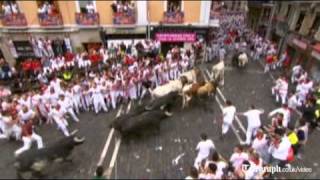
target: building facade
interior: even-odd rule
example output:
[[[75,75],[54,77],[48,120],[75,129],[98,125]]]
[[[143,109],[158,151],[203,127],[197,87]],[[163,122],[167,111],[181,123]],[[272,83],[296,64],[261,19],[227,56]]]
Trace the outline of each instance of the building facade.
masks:
[[[320,3],[315,1],[270,1],[262,3],[248,3],[250,24],[252,28],[266,38],[277,44],[278,48],[278,56],[286,50],[291,58],[291,67],[295,64],[300,63],[308,70],[311,76],[319,82],[320,82],[320,9]]]
[[[1,1],[0,5],[2,9],[0,28],[0,44],[1,54],[10,64],[14,64],[18,60],[22,60],[35,55],[34,50],[34,46],[46,46],[41,44],[33,44],[33,39],[49,39],[49,42],[53,44],[53,48],[58,50],[62,43],[72,46],[72,51],[77,51],[103,45],[108,46],[113,42],[138,39],[152,38],[157,39],[166,43],[188,46],[197,38],[205,38],[212,19],[214,19],[213,12],[217,10],[221,6],[233,11],[238,11],[246,9],[246,1],[228,1],[225,3],[217,1],[191,1],[177,0],[155,1],[131,1],[127,0],[119,1],[98,1],[92,0],[80,1],[68,1],[40,0],[38,1]]]

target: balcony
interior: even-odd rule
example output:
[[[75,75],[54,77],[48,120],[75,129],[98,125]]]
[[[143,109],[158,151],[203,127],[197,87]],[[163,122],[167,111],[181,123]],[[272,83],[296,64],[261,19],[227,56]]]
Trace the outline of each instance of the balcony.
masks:
[[[99,13],[76,13],[76,22],[78,25],[87,26],[98,26],[100,23]]]
[[[15,27],[27,26],[27,21],[25,16],[24,13],[16,13],[18,14],[13,14],[3,15],[2,18],[2,23],[4,26]]]
[[[136,12],[133,10],[129,10],[126,12],[115,12],[113,15],[113,24],[118,25],[122,25],[135,24],[136,22]]]
[[[184,23],[184,12],[178,11],[180,12],[164,12],[164,14],[163,18],[162,23],[169,24],[179,24]]]
[[[38,14],[39,20],[40,25],[45,27],[58,26],[62,26],[63,24],[63,22],[62,17],[60,13],[52,13],[50,14],[40,13]]]

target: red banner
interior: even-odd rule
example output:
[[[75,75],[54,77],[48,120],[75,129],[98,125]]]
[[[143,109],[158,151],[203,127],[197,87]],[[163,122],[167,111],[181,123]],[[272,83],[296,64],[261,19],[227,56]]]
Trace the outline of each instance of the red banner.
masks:
[[[160,41],[161,42],[195,42],[196,40],[196,33],[157,33],[156,36],[156,40]]]

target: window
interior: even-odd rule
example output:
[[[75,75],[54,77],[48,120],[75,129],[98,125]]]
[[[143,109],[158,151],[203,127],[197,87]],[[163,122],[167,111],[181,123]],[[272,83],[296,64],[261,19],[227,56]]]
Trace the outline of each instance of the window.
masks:
[[[167,3],[167,12],[181,12],[182,10],[182,1],[180,0],[168,0]]]
[[[301,11],[299,17],[299,18],[296,24],[295,31],[299,31],[300,28],[303,22],[306,12],[305,11]]]
[[[77,3],[78,12],[85,13],[92,13],[96,12],[96,5],[94,0],[79,0],[77,1],[78,5]]]

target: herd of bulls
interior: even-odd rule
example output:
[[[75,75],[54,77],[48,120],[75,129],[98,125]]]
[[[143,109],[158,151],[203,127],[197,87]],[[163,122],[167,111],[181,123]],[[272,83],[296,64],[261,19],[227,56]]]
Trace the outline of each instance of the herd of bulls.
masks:
[[[151,126],[156,127],[159,129],[161,120],[165,119],[167,117],[172,116],[172,107],[179,102],[179,98],[182,98],[182,108],[189,104],[189,103],[193,97],[201,97],[208,96],[212,95],[215,91],[217,82],[215,78],[212,80],[205,82],[201,77],[201,73],[200,69],[196,68],[191,70],[180,75],[180,79],[171,81],[163,85],[159,86],[152,90],[150,90],[151,97],[151,101],[144,105],[140,105],[131,112],[115,118],[111,123],[110,126],[120,132],[123,137],[125,137],[131,134],[136,134],[143,133],[144,129]]]
[[[130,112],[115,118],[110,124],[111,127],[120,132],[123,137],[127,137],[129,135],[144,132],[144,130],[150,127],[155,127],[160,131],[160,122],[167,117],[172,116],[172,107],[182,98],[183,107],[194,97],[201,97],[210,95],[215,92],[216,84],[216,80],[205,81],[201,79],[201,71],[196,68],[182,74],[178,80],[171,81],[150,91],[151,97],[151,101],[143,105],[138,105]],[[31,149],[23,153],[16,158],[14,165],[16,168],[18,178],[25,178],[27,174],[32,176],[30,177],[41,177],[46,174],[44,172],[50,164],[67,160],[70,161],[69,156],[74,148],[75,147],[83,143],[85,139],[76,137],[74,132],[68,137],[63,138],[52,145],[42,149]],[[221,74],[222,69],[221,69],[220,65],[217,72],[217,67],[213,67],[214,74],[215,73]]]

